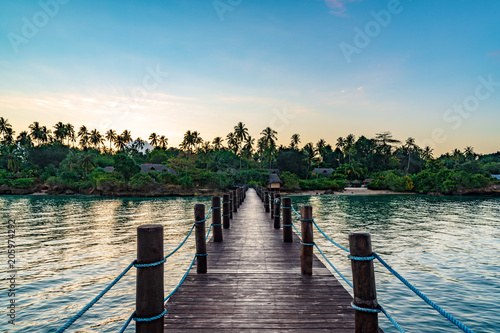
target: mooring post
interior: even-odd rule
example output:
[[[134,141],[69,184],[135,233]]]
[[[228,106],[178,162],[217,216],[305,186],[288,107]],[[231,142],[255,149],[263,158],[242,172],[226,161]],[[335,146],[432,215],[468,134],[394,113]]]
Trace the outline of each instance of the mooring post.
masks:
[[[223,240],[222,228],[221,217],[221,212],[222,208],[221,206],[220,197],[218,196],[213,196],[212,199],[212,223],[214,238],[213,242],[222,242]]]
[[[237,211],[238,204],[237,197],[237,191],[235,190],[231,192],[233,193],[233,212],[236,213]]]
[[[282,204],[283,226],[283,241],[286,243],[291,243],[293,242],[293,238],[292,221],[291,198],[285,196],[282,200]]]
[[[229,214],[230,219],[233,219],[233,196],[232,191],[229,191],[229,195],[228,193],[229,199]]]
[[[281,225],[281,203],[280,198],[281,200],[280,194],[276,194],[275,196],[274,203],[274,228],[276,229],[280,229]]]
[[[196,246],[197,268],[197,273],[200,274],[207,273],[207,257],[206,246],[205,219],[205,204],[195,204],[194,208],[195,222],[195,234]]]
[[[301,274],[306,275],[312,275],[313,253],[313,248],[314,244],[313,237],[312,211],[312,206],[301,206],[301,231],[302,235],[301,252]]]
[[[267,214],[270,210],[269,204],[270,198],[269,193],[267,190],[264,195],[264,203],[265,211]]]
[[[270,207],[271,219],[273,219],[274,211],[274,201],[275,195],[274,191],[271,191],[270,194]]]
[[[376,290],[374,269],[372,253],[371,239],[369,233],[351,233],[349,236],[349,245],[350,249],[354,297],[354,305],[361,308],[376,309],[380,309],[376,297]],[[378,332],[378,314],[375,312],[368,312],[355,310],[355,332],[359,333],[363,332],[370,333],[374,333]]]
[[[222,213],[223,227],[225,229],[229,229],[230,227],[229,205],[229,196],[228,194],[224,194],[223,197],[223,209]]]
[[[164,263],[151,267],[137,267],[136,280],[136,312],[135,316],[138,318],[150,318],[160,315],[164,310]],[[163,225],[142,225],[137,228],[137,264],[150,264],[159,262],[164,259],[163,236]],[[164,320],[163,316],[158,319],[151,321],[136,321],[136,332],[143,333],[151,332],[156,333],[163,332]]]

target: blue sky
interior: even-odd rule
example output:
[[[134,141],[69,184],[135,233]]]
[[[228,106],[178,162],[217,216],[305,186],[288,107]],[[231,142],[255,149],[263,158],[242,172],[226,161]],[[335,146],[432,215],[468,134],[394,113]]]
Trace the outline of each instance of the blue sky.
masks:
[[[500,1],[379,1],[319,0],[275,1],[226,0],[214,1],[141,1],[26,0],[0,3],[0,115],[9,119],[18,133],[35,120],[50,127],[59,121],[96,128],[103,132],[112,127],[119,132],[126,128],[136,137],[147,138],[151,132],[166,135],[171,146],[178,146],[185,130],[198,130],[205,140],[226,135],[238,121],[243,121],[255,138],[268,125],[278,130],[279,143],[288,144],[292,133],[301,133],[302,144],[323,138],[333,145],[337,138],[350,133],[372,137],[378,132],[391,131],[397,139],[415,138],[418,144],[432,146],[437,154],[471,145],[478,152],[486,153],[500,150],[500,22]],[[341,45],[350,45],[358,50],[346,58]],[[25,27],[32,24],[39,31],[33,32]],[[382,23],[375,19],[374,12],[384,19]]]

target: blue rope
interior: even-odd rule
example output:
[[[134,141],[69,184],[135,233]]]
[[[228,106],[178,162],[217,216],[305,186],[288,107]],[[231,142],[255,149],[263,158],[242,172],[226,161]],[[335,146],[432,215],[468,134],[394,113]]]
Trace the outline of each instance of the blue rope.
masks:
[[[206,219],[204,219],[199,221],[195,221],[192,223],[197,224],[206,222]]]
[[[68,328],[79,318],[95,304],[105,294],[128,272],[134,265],[137,262],[134,260],[127,268],[112,281],[109,285],[81,310],[64,324],[61,328],[58,329],[56,333],[60,333],[65,331]]]
[[[156,316],[149,318],[138,318],[134,316],[133,319],[134,321],[141,322],[150,322],[158,319],[164,316],[167,312],[167,311],[165,308],[164,311],[160,314]]]
[[[314,221],[314,219],[300,219],[301,222],[309,222]]]
[[[290,209],[293,207],[287,207],[283,206],[282,209]]]
[[[292,205],[292,209],[295,214],[299,217],[301,216],[294,208]]]
[[[210,226],[207,233],[205,240],[205,241],[208,240],[211,230],[212,226],[211,224]]]
[[[135,315],[135,311],[134,311],[127,320],[124,325],[121,329],[119,333],[124,333],[126,329],[130,323],[133,319],[133,318]]]
[[[165,260],[166,259],[172,255],[184,245],[184,244],[190,236],[194,228],[194,224],[193,224],[190,230],[187,235],[184,239],[180,244],[180,245],[167,255],[165,256]]]
[[[206,253],[204,254],[195,254],[196,257],[201,257],[208,256],[208,254]]]
[[[211,209],[220,209],[222,207],[211,207]]]
[[[376,258],[374,256],[364,257],[360,257],[349,255],[346,256],[352,260],[359,261],[370,261],[374,259]]]
[[[390,266],[377,254],[373,251],[373,256],[378,260],[395,276],[412,291],[443,316],[458,327],[463,331],[467,333],[474,333],[468,327],[456,319],[450,314],[443,309],[431,300],[405,279]]]
[[[400,326],[385,309],[384,307],[383,307],[379,304],[381,310],[384,314],[399,331],[399,332],[404,333],[405,333],[404,329],[401,327]]]
[[[315,226],[326,239],[336,246],[343,250],[347,252],[351,252],[345,247],[340,245],[334,241],[323,232],[316,223],[313,218],[313,222]]]
[[[381,311],[381,309],[364,308],[356,306],[352,301],[351,304],[351,305],[355,310],[363,312],[372,313],[380,313]]]
[[[219,224],[210,224],[213,226],[220,226],[224,225],[221,223]]]
[[[164,299],[164,302],[166,302],[179,288],[182,284],[186,278],[192,267],[195,261],[196,257],[197,256],[194,256],[189,267],[181,280],[171,293]]]
[[[273,215],[273,217],[277,217],[281,218],[281,215]]]
[[[162,264],[166,262],[166,258],[163,258],[163,259],[159,261],[154,263],[144,264],[137,264],[139,263],[134,264],[134,267],[139,268],[145,268],[154,267]]]
[[[316,247],[323,257],[344,281],[352,288],[353,288],[353,286],[352,284],[330,261],[319,247],[316,243],[315,245]]]
[[[300,244],[303,245],[308,246],[312,246],[316,244],[314,243],[303,243],[301,240]]]
[[[231,215],[229,214],[223,214],[222,217],[228,217]]]

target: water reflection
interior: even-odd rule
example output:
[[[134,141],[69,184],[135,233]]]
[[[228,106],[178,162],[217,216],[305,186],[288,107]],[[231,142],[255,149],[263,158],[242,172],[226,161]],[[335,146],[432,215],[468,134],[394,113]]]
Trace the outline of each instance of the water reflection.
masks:
[[[136,227],[142,224],[162,224],[164,228],[166,254],[174,249],[191,228],[194,204],[200,202],[210,206],[209,198],[179,198],[119,199],[84,197],[26,197],[4,196],[0,198],[0,214],[3,222],[13,217],[17,222],[16,238],[20,288],[17,297],[20,302],[15,330],[4,321],[0,322],[0,330],[7,332],[53,332],[101,290],[134,259],[136,248]],[[293,196],[292,203],[299,212],[302,205],[312,205],[314,217],[323,230],[342,245],[348,246],[347,236],[350,232],[365,231],[372,233],[373,248],[408,279],[446,309],[468,324],[476,332],[493,332],[500,327],[500,322],[494,306],[500,294],[500,271],[497,257],[500,250],[500,200],[484,198],[431,198],[420,196]],[[455,328],[416,297],[380,266],[376,264],[376,274],[379,299],[410,332],[457,332]],[[134,308],[135,271],[131,270],[128,275],[105,296],[100,302],[75,324],[74,330],[81,332],[104,331],[117,331]],[[192,238],[178,253],[166,262],[166,291],[171,290],[181,278],[192,257],[194,244]],[[315,239],[340,270],[350,278],[350,264],[343,253],[315,234]],[[381,324],[388,333],[394,330],[382,318]],[[0,273],[5,274],[6,265],[0,265]],[[1,232],[5,240],[6,232],[4,228]],[[1,245],[3,251],[7,245],[3,241]]]

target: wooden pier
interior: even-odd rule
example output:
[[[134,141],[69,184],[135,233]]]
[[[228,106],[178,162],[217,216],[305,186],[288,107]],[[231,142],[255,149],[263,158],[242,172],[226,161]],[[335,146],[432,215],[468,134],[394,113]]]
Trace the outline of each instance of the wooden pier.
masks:
[[[168,301],[165,306],[168,311],[164,318],[165,332],[193,332],[208,331],[215,332],[268,331],[291,332],[297,331],[306,332],[326,331],[331,332],[354,332],[355,328],[354,311],[350,304],[353,299],[350,295],[316,256],[313,257],[313,275],[302,275],[300,255],[301,250],[300,239],[294,235],[292,243],[283,243],[283,229],[275,229],[273,220],[254,190],[250,189],[243,204],[233,214],[230,229],[223,229],[223,242],[215,242],[211,241],[207,243],[207,274],[196,274],[196,267],[192,268],[182,286]]]

